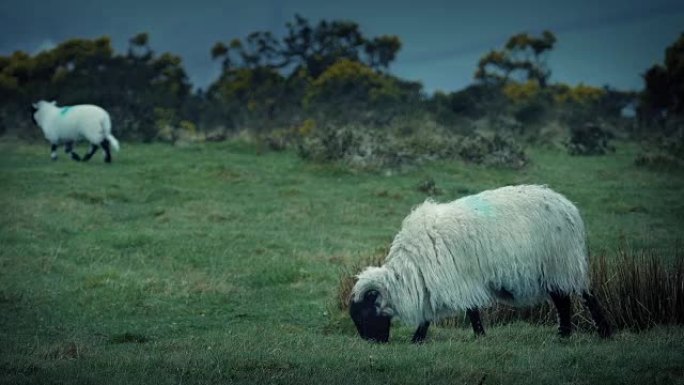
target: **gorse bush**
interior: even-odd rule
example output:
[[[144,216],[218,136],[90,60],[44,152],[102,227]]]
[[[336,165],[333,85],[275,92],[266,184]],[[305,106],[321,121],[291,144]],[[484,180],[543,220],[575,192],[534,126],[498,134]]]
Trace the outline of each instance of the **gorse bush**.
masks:
[[[369,67],[357,61],[346,59],[340,59],[332,65],[311,83],[304,98],[305,105],[314,104],[321,101],[327,105],[332,101],[345,105],[364,104],[380,104],[398,102],[399,91],[395,79],[383,74],[378,73]]]
[[[613,327],[639,331],[658,325],[684,325],[684,263],[678,251],[671,258],[650,252],[643,252],[619,250],[614,257],[608,257],[605,253],[591,257],[591,274],[592,290],[604,308],[606,317]],[[485,323],[492,325],[499,325],[517,321],[523,321],[543,325],[554,325],[556,321],[556,311],[552,305],[547,303],[533,307],[518,308],[497,304],[481,311]],[[357,274],[367,266],[381,266],[388,250],[379,250],[341,272],[336,299],[337,308],[342,311],[348,311],[349,298]],[[574,297],[573,302],[573,324],[577,328],[590,330],[594,328],[590,315],[579,298]],[[443,326],[470,326],[464,312],[461,316],[441,320],[439,324]]]

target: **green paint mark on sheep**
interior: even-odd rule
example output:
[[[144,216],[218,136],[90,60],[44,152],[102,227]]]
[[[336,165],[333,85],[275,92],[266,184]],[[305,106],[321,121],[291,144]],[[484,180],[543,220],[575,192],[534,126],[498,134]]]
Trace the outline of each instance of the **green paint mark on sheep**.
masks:
[[[478,195],[468,196],[470,197],[465,198],[464,203],[473,210],[481,215],[489,217],[493,217],[495,215],[494,210],[490,203]]]
[[[68,111],[73,107],[69,106],[65,106],[67,107],[62,107],[60,113],[61,117],[62,116],[66,115]]]

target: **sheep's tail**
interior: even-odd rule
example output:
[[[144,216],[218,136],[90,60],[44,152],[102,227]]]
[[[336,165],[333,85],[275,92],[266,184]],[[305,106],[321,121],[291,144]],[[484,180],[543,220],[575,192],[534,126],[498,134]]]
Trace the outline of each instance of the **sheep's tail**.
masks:
[[[109,141],[112,147],[115,151],[119,151],[120,147],[118,140],[110,133],[106,135],[107,140]]]
[[[102,121],[101,123],[105,133],[106,133],[106,138],[110,143],[113,149],[118,152],[120,148],[119,142],[118,141],[111,133],[111,122],[109,116],[107,115]]]

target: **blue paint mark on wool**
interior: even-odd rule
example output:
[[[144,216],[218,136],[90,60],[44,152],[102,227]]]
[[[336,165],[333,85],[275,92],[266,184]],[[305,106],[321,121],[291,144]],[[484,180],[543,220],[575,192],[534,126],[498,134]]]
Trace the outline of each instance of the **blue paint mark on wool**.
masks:
[[[479,196],[475,195],[474,196],[470,196],[464,199],[464,203],[473,210],[480,214],[484,216],[491,217],[495,216],[494,210],[490,203],[486,200]]]
[[[73,107],[69,106],[65,106],[67,107],[62,107],[60,113],[61,117],[62,116],[66,115],[68,111]]]

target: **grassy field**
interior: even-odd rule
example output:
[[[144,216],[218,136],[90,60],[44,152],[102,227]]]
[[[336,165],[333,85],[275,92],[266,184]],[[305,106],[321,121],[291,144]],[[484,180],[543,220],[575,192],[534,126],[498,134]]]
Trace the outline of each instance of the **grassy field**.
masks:
[[[257,155],[253,145],[238,143],[207,144],[179,149],[165,145],[124,144],[111,165],[103,164],[100,155],[83,165],[62,156],[58,162],[49,161],[48,145],[34,145],[0,140],[0,383],[26,384],[200,384],[215,383],[502,384],[684,383],[684,328],[662,326],[639,334],[621,330],[611,341],[601,341],[594,334],[580,333],[559,341],[553,328],[520,323],[490,328],[487,337],[476,340],[467,328],[432,328],[425,346],[408,344],[412,329],[394,327],[390,345],[368,344],[356,336],[351,322],[333,305],[341,270],[388,245],[410,208],[427,198],[415,186],[432,177],[442,192],[436,199],[445,201],[496,186],[520,183],[545,183],[576,202],[587,222],[592,252],[614,252],[619,246],[653,250],[668,257],[684,238],[684,174],[659,173],[633,167],[636,145],[622,143],[615,154],[603,157],[577,157],[542,149],[530,150],[532,165],[523,171],[493,170],[455,162],[434,164],[400,172],[351,172],[339,166],[304,163],[291,152]]]

